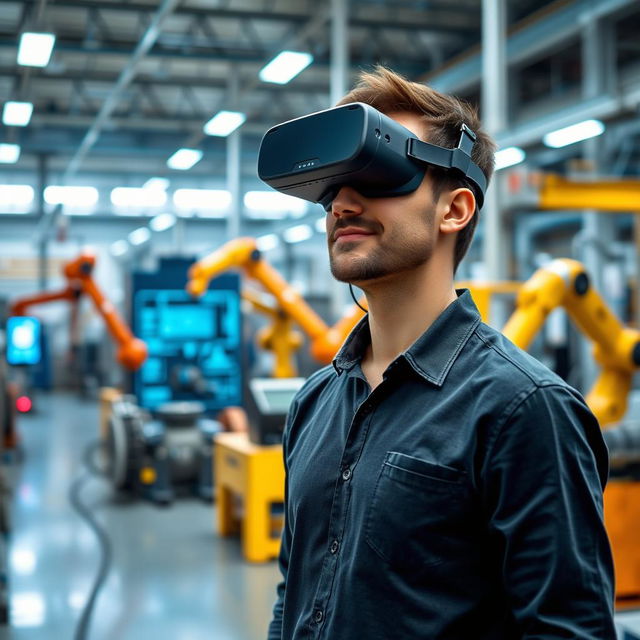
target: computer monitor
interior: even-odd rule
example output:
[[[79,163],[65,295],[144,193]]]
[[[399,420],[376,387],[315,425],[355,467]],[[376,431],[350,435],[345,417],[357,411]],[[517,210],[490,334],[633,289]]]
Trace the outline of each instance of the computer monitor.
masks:
[[[41,358],[41,325],[38,318],[26,316],[13,316],[8,318],[7,322],[6,357],[8,364],[13,365],[34,365],[39,363]]]

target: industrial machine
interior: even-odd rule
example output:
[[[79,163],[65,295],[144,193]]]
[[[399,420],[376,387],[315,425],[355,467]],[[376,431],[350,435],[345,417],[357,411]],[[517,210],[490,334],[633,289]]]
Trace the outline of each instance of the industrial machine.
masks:
[[[132,390],[140,406],[154,412],[167,402],[184,401],[197,401],[203,404],[207,414],[212,416],[225,407],[241,404],[243,377],[239,277],[234,274],[225,274],[206,285],[197,301],[184,290],[184,283],[192,260],[181,258],[163,258],[155,272],[135,272],[131,280],[132,324],[135,331],[148,345],[149,357],[142,367],[132,375]]]
[[[179,493],[192,493],[209,502],[213,497],[213,482],[212,457],[214,435],[223,429],[219,422],[204,417],[204,404],[197,402],[170,402],[157,408],[154,416],[139,406],[133,396],[123,395],[112,400],[106,440],[107,471],[115,490],[137,494],[159,504],[169,505]]]
[[[248,381],[248,388],[245,397],[245,406],[248,418],[248,427],[250,440],[256,444],[265,445],[277,444],[281,442],[287,413],[293,398],[304,382],[305,378],[254,378]]]

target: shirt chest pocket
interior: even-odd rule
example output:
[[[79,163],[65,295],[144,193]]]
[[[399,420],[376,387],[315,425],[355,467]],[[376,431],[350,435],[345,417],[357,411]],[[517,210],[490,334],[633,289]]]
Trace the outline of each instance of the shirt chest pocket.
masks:
[[[472,543],[470,532],[464,523],[469,517],[470,491],[466,481],[466,473],[452,468],[439,465],[397,452],[388,452],[379,474],[370,505],[366,523],[366,542],[381,558],[394,568],[413,571],[450,561],[467,554]]]

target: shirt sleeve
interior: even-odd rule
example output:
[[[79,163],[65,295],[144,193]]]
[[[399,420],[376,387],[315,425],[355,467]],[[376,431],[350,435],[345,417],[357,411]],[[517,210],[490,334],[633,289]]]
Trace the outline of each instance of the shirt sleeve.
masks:
[[[283,623],[284,601],[287,575],[291,542],[291,531],[287,517],[288,497],[287,439],[290,423],[295,412],[293,404],[287,416],[287,422],[284,430],[283,441],[283,456],[285,473],[284,523],[279,554],[279,568],[282,575],[282,580],[277,587],[277,598],[273,610],[273,616],[268,629],[268,640],[282,640],[283,636]]]
[[[597,420],[580,397],[568,388],[558,385],[537,387],[518,401],[503,425],[486,459],[483,472],[485,477],[484,486],[490,533],[495,542],[509,604],[522,640],[548,640],[572,637],[588,640],[616,640],[613,618],[613,567],[609,544],[603,522],[602,494],[608,473],[608,455]]]

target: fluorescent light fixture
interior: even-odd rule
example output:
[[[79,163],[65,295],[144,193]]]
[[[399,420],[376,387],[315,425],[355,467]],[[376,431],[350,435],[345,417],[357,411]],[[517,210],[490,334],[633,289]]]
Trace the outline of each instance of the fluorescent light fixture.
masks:
[[[208,135],[225,137],[229,135],[244,123],[247,115],[241,112],[223,110],[219,112],[206,123],[203,128],[204,133]]]
[[[151,232],[148,227],[139,227],[127,235],[130,244],[134,246],[139,246],[148,241],[151,236]]]
[[[222,214],[227,211],[232,201],[231,193],[227,190],[201,189],[195,189],[185,188],[176,190],[173,195],[173,202],[176,208],[184,210],[197,211],[202,214]]]
[[[288,214],[299,215],[306,213],[308,206],[307,202],[299,198],[274,191],[257,190],[246,192],[243,199],[244,205],[247,210],[248,217],[255,219],[280,219],[284,217]]]
[[[197,149],[181,148],[172,155],[167,161],[167,166],[172,169],[177,170],[187,170],[193,167],[198,162],[202,159],[203,152]]]
[[[54,34],[50,33],[25,32],[21,35],[17,58],[17,63],[25,66],[46,67],[49,62],[56,38]]]
[[[33,110],[33,104],[29,102],[8,101],[4,104],[2,120],[4,125],[9,126],[27,126],[31,118]]]
[[[323,215],[323,217],[317,219],[315,223],[314,224],[315,230],[320,233],[326,233],[327,229],[326,228],[326,219]]]
[[[11,566],[16,573],[20,575],[31,575],[35,570],[37,562],[36,561],[36,554],[32,549],[24,548],[16,548],[11,553]]]
[[[43,626],[46,618],[46,603],[41,593],[36,590],[31,592],[13,592],[11,598],[11,625],[19,628],[32,627],[39,627]]]
[[[157,189],[152,189],[125,187],[116,187],[111,192],[110,197],[111,201],[114,206],[123,208],[134,207],[146,208],[151,207],[162,207],[166,202],[167,196],[165,191]]]
[[[110,252],[112,256],[116,257],[120,257],[126,254],[129,248],[129,244],[124,240],[119,240],[112,243],[110,247]]]
[[[499,170],[505,168],[518,164],[524,160],[526,156],[524,150],[518,147],[508,147],[495,152],[495,170]]]
[[[304,224],[288,228],[283,233],[283,237],[286,242],[291,243],[295,243],[304,241],[312,237],[313,233],[312,228],[308,225]]]
[[[163,213],[156,216],[149,222],[149,226],[152,230],[156,232],[160,232],[168,229],[174,226],[176,222],[176,218],[173,214],[166,212],[168,213]]]
[[[170,183],[167,178],[156,177],[152,177],[146,181],[143,185],[142,189],[157,190],[161,190],[166,191],[168,188]]]
[[[16,207],[22,208],[27,207],[33,202],[34,196],[34,189],[29,185],[14,185],[2,184],[0,187],[0,206],[9,208]]]
[[[0,163],[7,163],[9,164],[17,162],[19,158],[21,149],[19,145],[15,144],[8,144],[0,144]]]
[[[93,206],[98,202],[99,196],[98,191],[95,187],[87,186],[50,186],[45,188],[44,193],[44,198],[47,203],[53,205],[60,204],[71,207],[89,207]]]
[[[282,51],[259,72],[259,76],[262,81],[280,84],[286,84],[308,66],[313,61],[313,57],[310,53],[290,51]]]
[[[280,245],[280,240],[277,234],[266,234],[268,235],[261,236],[256,239],[256,245],[259,250],[263,252],[271,250],[276,248]]]
[[[600,135],[604,132],[605,126],[600,120],[589,119],[573,125],[556,130],[547,134],[543,138],[544,145],[554,148],[559,148]]]

